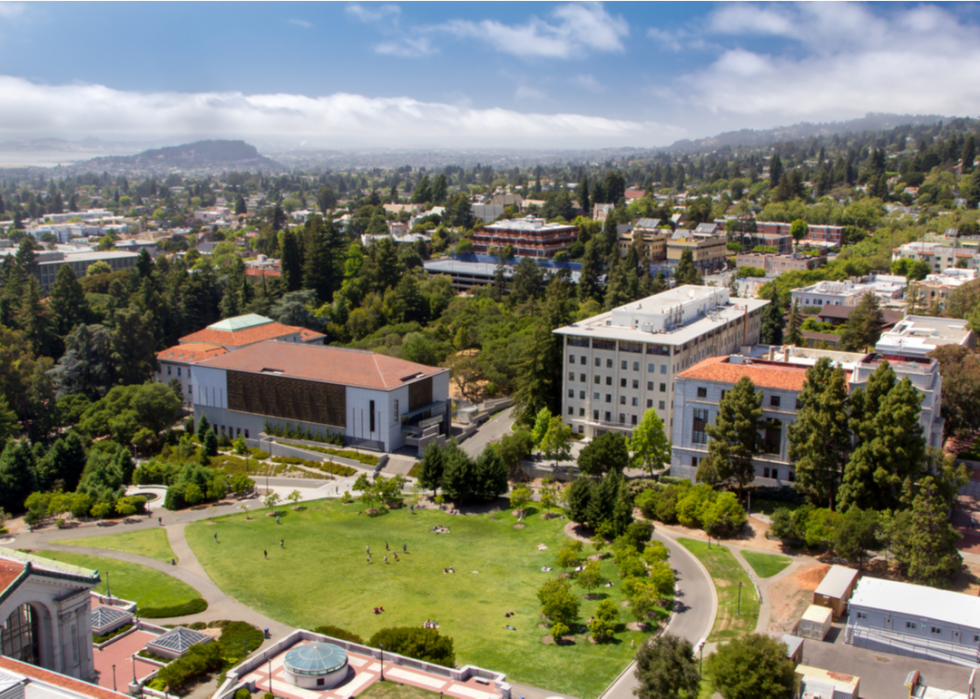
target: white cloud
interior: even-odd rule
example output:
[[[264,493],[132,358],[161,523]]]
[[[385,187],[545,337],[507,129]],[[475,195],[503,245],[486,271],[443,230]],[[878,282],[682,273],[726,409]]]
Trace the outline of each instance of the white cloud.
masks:
[[[670,32],[651,27],[647,31],[647,36],[657,42],[661,48],[674,52],[681,51],[681,45],[678,34],[674,32]]]
[[[530,100],[535,101],[541,101],[549,99],[547,95],[544,91],[525,85],[520,85],[515,92],[515,99],[518,101],[526,101]]]
[[[0,18],[11,19],[23,14],[26,8],[25,3],[21,2],[8,2],[4,1],[0,3]]]
[[[426,29],[447,32],[459,38],[471,38],[481,40],[500,51],[523,57],[571,58],[582,56],[590,52],[624,52],[622,40],[629,32],[628,24],[621,16],[612,17],[602,5],[594,3],[580,3],[560,6],[552,12],[552,21],[545,21],[533,15],[525,25],[509,25],[493,20],[472,21],[456,19]]]
[[[287,20],[287,23],[306,29],[310,29],[314,26],[311,22],[301,19],[291,18]]]
[[[356,3],[351,3],[346,8],[346,12],[351,16],[363,22],[378,22],[390,18],[396,18],[400,15],[401,9],[398,5],[388,4],[383,4],[379,5],[373,4],[366,6]]]
[[[429,55],[438,51],[438,49],[432,45],[431,41],[426,37],[403,37],[398,40],[389,42],[383,42],[375,45],[374,49],[376,53],[387,55],[392,55],[404,57],[419,57]]]
[[[708,67],[677,78],[672,93],[678,101],[712,113],[762,117],[770,124],[806,120],[839,120],[862,115],[870,111],[894,113],[968,115],[980,112],[980,29],[935,6],[900,6],[886,8],[883,14],[873,14],[868,6],[843,3],[806,3],[792,6],[731,4],[721,7],[707,19],[708,31],[731,36],[778,36],[790,42],[785,51],[766,42],[724,50]]]
[[[377,98],[341,93],[316,98],[296,94],[188,93],[142,93],[118,90],[100,85],[39,85],[17,77],[0,76],[0,94],[4,94],[4,109],[0,110],[0,138],[61,135],[67,137],[110,135],[114,138],[209,137],[303,141],[322,147],[496,147],[567,148],[664,145],[686,135],[683,130],[648,121],[634,121],[573,114],[525,113],[497,108],[477,109],[442,103],[423,102],[406,97]]]
[[[582,74],[574,77],[572,82],[579,87],[595,94],[605,92],[605,88],[592,74]]]

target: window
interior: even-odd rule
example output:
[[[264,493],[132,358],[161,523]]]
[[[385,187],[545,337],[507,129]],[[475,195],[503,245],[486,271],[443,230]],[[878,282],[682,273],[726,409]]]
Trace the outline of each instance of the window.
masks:
[[[665,410],[665,401],[659,401],[659,405],[658,406],[659,410]]]
[[[636,425],[638,424],[638,420],[637,415],[633,414],[632,416],[631,414],[631,424],[635,426]]]
[[[638,407],[639,403],[638,404],[639,399],[637,397],[633,397],[632,400],[632,406],[634,407]]]
[[[597,367],[601,367],[601,359],[597,357],[594,360],[594,365]]]
[[[569,355],[569,363],[571,364],[575,364],[575,355]]]
[[[583,408],[579,408],[579,417],[584,417],[585,415],[585,409]]]
[[[574,398],[574,389],[568,389],[568,397],[570,398]]]
[[[621,370],[627,370],[628,366],[628,362],[626,360],[622,360],[621,363]]]
[[[178,369],[178,377],[182,376],[181,375],[182,369],[181,367],[177,367]]]
[[[941,635],[942,631],[941,627],[930,626],[930,634]]]
[[[770,407],[780,407],[780,396],[779,396],[774,395],[770,397]]]
[[[599,419],[599,411],[597,410],[593,410],[593,419],[594,421],[598,421]]]
[[[606,362],[606,368],[612,369],[613,367],[613,360],[611,359],[607,359]]]
[[[782,432],[781,421],[777,420],[767,420],[764,435],[764,452],[768,454],[777,454],[781,453],[781,440]]]
[[[663,376],[664,375],[667,373],[667,365],[660,365],[660,372]]]
[[[915,622],[906,621],[905,624],[906,629],[915,630],[917,629],[917,623]]]
[[[656,365],[652,363],[648,363],[648,372],[653,373],[655,372]]]
[[[769,478],[770,474],[770,468],[768,467],[764,467],[763,472],[763,477],[768,478]]]
[[[868,617],[866,612],[856,612],[856,615],[857,619],[863,620],[867,620]]]
[[[621,388],[626,388],[627,386],[627,379],[625,378],[621,378],[621,380],[620,384]]]
[[[633,371],[639,371],[640,369],[640,363],[638,362],[633,362]]]
[[[611,403],[612,394],[606,394],[605,397],[605,402],[607,403]]]
[[[793,482],[795,481],[795,472],[791,470],[790,470],[788,474],[788,481]]]
[[[579,376],[579,380],[582,382],[586,382],[587,379],[586,374],[580,374]]]
[[[605,411],[604,415],[605,417],[605,421],[607,422],[611,422],[612,420],[610,411]]]
[[[625,414],[621,413],[619,415],[619,423],[622,424],[626,424],[626,418]]]
[[[697,390],[697,397],[700,398],[707,398],[707,388],[705,387],[698,387]]]
[[[773,468],[771,472],[771,477],[776,480],[779,480],[779,469],[775,468]]]
[[[587,361],[585,356],[580,356],[580,362],[582,365],[586,365]]]
[[[625,405],[626,403],[626,396],[620,396],[620,403],[621,405]]]
[[[369,422],[369,432],[375,432],[376,428],[375,423],[375,401],[371,400],[369,403],[369,411],[370,415]]]
[[[653,407],[653,401],[652,399],[648,399],[646,405],[647,408],[649,409]]]
[[[167,367],[167,375],[170,376],[171,374],[172,367],[169,364]]]
[[[796,410],[800,410],[803,406],[802,402],[798,396],[795,401],[795,406]]]
[[[607,376],[606,379],[606,384],[607,386],[611,386],[613,385],[611,376]]]
[[[706,436],[705,427],[708,421],[708,409],[694,409],[693,414],[692,441],[695,444],[706,444],[707,441]]]
[[[659,386],[659,391],[662,392],[666,392],[666,384],[664,383],[660,383]]]
[[[597,400],[596,401],[600,400],[600,394],[599,392],[595,392],[593,395],[593,400]]]
[[[727,391],[722,389],[720,398],[722,401],[725,397],[727,393]]]
[[[594,378],[594,383],[596,384],[600,384],[601,382],[601,378],[599,375],[595,375]]]
[[[698,465],[699,461],[698,457],[691,457],[691,466],[696,468]]]
[[[632,387],[634,390],[639,389],[639,380],[633,378],[632,383]]]
[[[654,389],[654,382],[648,380],[647,385],[647,390],[649,391],[653,391]]]
[[[573,372],[569,372],[568,375],[568,380],[574,382],[575,380],[575,373]]]
[[[399,400],[394,398],[393,403],[393,422],[396,423],[399,421],[400,412],[399,414]]]
[[[248,429],[245,429],[244,431],[244,435],[246,439],[248,439],[250,438]]]
[[[572,406],[569,406],[568,409],[568,415],[572,416],[574,414],[574,410]]]
[[[584,400],[586,397],[586,392],[584,391],[580,391],[579,394],[579,399]]]
[[[581,434],[579,435],[584,434],[584,425],[579,425],[578,428],[578,433]]]

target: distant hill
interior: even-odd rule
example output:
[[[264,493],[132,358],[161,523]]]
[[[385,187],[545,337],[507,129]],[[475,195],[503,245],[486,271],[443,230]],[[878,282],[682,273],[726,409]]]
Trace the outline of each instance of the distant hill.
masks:
[[[943,121],[946,117],[935,115],[901,115],[868,113],[865,117],[841,122],[817,123],[802,122],[794,125],[763,130],[744,129],[737,131],[727,132],[711,137],[693,140],[681,140],[661,150],[671,153],[679,154],[715,150],[726,147],[735,148],[751,148],[766,147],[781,142],[818,136],[829,136],[842,133],[857,133],[895,128],[902,125],[928,125]]]
[[[174,169],[189,170],[219,169],[266,170],[280,170],[284,168],[278,163],[260,154],[255,147],[240,140],[207,140],[186,144],[147,150],[134,155],[103,157],[75,164],[75,169],[118,171],[122,170],[141,171],[158,171]]]

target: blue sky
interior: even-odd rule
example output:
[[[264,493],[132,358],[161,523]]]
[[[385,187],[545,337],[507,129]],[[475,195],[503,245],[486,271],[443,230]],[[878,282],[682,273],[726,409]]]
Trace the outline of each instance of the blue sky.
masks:
[[[326,147],[554,147],[655,146],[735,129],[854,118],[870,111],[975,116],[980,109],[980,32],[976,5],[808,3],[399,3],[0,3],[0,139],[95,136],[115,140],[214,136],[241,137],[255,142]]]

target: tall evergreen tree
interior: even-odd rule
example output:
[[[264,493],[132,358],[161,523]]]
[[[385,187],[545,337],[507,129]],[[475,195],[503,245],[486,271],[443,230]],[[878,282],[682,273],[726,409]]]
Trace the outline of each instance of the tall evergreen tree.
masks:
[[[698,480],[702,480],[701,476],[709,473],[716,474],[719,481],[735,480],[741,495],[744,491],[744,486],[754,480],[756,474],[752,459],[761,452],[761,439],[759,434],[763,427],[762,412],[762,392],[756,393],[754,383],[747,377],[742,376],[721,400],[714,423],[706,426],[705,431],[710,439],[708,443],[708,456],[703,463],[705,468],[698,467]]]
[[[140,384],[150,379],[157,366],[156,354],[157,348],[154,336],[154,321],[151,313],[141,314],[134,305],[116,312],[116,325],[112,333],[113,358],[117,367],[119,382],[124,385]]]
[[[431,191],[431,202],[435,205],[442,205],[445,203],[448,192],[448,182],[445,173],[439,173],[432,182]]]
[[[789,447],[789,458],[795,469],[797,490],[807,495],[815,504],[822,505],[826,503],[833,509],[851,446],[851,437],[847,413],[847,384],[843,369],[839,367],[833,368],[829,358],[822,356],[814,366],[807,370],[805,383],[799,397],[800,407],[797,411],[797,419],[788,427]]]
[[[8,442],[0,457],[0,508],[9,513],[23,511],[25,498],[36,489],[34,474],[34,457],[29,442],[23,440]]]
[[[19,315],[21,327],[30,341],[35,355],[40,356],[61,356],[60,339],[55,333],[48,309],[41,301],[41,295],[40,286],[33,274],[28,280],[22,301]]]
[[[54,330],[57,334],[63,337],[68,335],[75,326],[86,322],[89,314],[88,304],[83,290],[71,266],[66,264],[60,267],[49,298],[48,308],[53,316]]]
[[[760,330],[760,343],[768,345],[781,345],[783,341],[783,332],[784,314],[782,309],[777,300],[774,299],[762,310]]]
[[[963,559],[955,545],[960,536],[949,521],[949,505],[939,495],[930,475],[923,480],[913,502],[911,526],[908,533],[908,576],[913,583],[945,588],[961,567]]]
[[[280,235],[281,244],[280,249],[280,285],[283,293],[287,293],[300,290],[303,282],[303,254],[297,236],[293,230],[285,230]]]
[[[785,340],[788,344],[796,346],[802,346],[805,344],[801,329],[802,322],[799,311],[798,302],[793,303],[789,316],[785,336]]]
[[[969,134],[965,140],[961,156],[962,164],[962,171],[964,174],[973,172],[974,168],[974,163],[977,153],[976,142],[973,134]]]
[[[777,188],[781,181],[784,173],[782,161],[778,154],[774,154],[770,161],[770,169],[769,176],[770,188],[773,189]]]
[[[445,448],[435,442],[431,442],[426,448],[419,463],[420,467],[419,482],[421,486],[430,490],[434,493],[441,486],[442,482],[445,465]]]
[[[604,301],[604,310],[610,310],[619,307],[627,303],[631,300],[629,295],[627,273],[625,264],[619,260],[618,253],[614,252],[610,258],[610,262],[605,296]]]
[[[699,285],[703,284],[702,275],[695,265],[693,253],[688,247],[682,251],[680,259],[675,271],[675,280],[678,286],[687,284],[694,285]]]
[[[584,302],[590,299],[600,301],[603,296],[600,280],[603,274],[602,259],[597,242],[595,238],[586,242],[578,288],[579,300]]]
[[[870,292],[862,295],[856,307],[850,315],[841,336],[841,343],[843,350],[856,352],[867,351],[875,345],[880,337],[884,323],[884,319],[880,303],[876,295]]]
[[[413,191],[411,198],[412,203],[418,204],[422,204],[433,201],[430,181],[428,175],[423,175]]]
[[[589,190],[588,176],[584,174],[576,190],[576,195],[580,206],[587,216],[591,215],[591,206]]]

